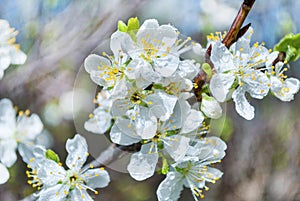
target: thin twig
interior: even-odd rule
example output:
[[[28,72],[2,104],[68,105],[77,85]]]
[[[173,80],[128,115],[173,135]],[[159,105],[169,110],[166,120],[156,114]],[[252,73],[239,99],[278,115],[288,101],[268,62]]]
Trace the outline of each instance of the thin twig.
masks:
[[[255,0],[244,0],[244,1],[240,8],[238,13],[231,26],[228,32],[222,42],[228,49],[233,43],[237,41],[237,39],[243,35],[247,31],[250,26],[250,24],[247,25],[242,28],[241,28],[248,14],[252,7],[255,2]],[[209,82],[205,72],[204,71],[200,71],[193,81],[195,83],[194,92],[196,96],[198,101],[201,101],[202,97],[201,98],[202,89],[205,83]],[[213,65],[210,59],[211,52],[212,46],[210,45],[206,52],[205,59],[206,63],[210,64],[213,70]]]

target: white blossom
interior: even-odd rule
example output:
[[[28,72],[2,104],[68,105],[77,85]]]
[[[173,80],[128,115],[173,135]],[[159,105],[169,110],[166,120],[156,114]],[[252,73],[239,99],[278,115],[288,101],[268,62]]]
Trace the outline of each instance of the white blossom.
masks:
[[[29,110],[24,111],[20,111],[18,117],[16,117],[16,111],[13,106],[12,102],[8,99],[2,99],[0,102],[0,165],[3,170],[5,165],[5,167],[10,167],[16,162],[17,158],[16,150],[19,144],[23,143],[26,144],[34,144],[37,137],[42,134],[43,125],[39,117],[35,114],[29,115]],[[8,179],[7,174],[8,172],[4,171],[0,176],[0,180],[4,183]]]
[[[1,80],[4,74],[4,70],[8,68],[10,64],[24,64],[26,60],[27,56],[20,50],[20,46],[17,44],[15,44],[16,40],[16,36],[18,33],[15,29],[10,27],[9,23],[5,20],[0,20],[0,78]]]
[[[269,54],[268,50],[263,46],[255,43],[253,47],[250,47],[250,39],[253,32],[252,28],[250,27],[246,34],[230,47],[230,50],[225,47],[225,45],[218,41],[213,44],[211,54],[211,60],[213,63],[217,73],[212,78],[210,84],[210,90],[213,96],[220,102],[224,102],[228,97],[230,90],[233,90],[232,96],[237,112],[243,117],[248,120],[251,120],[254,116],[254,108],[249,103],[246,97],[246,91],[252,98],[261,99],[266,96],[269,90],[270,82],[265,73],[257,69],[265,65],[266,58]]]
[[[203,94],[202,97],[201,107],[201,111],[208,117],[210,118],[217,119],[221,117],[222,115],[222,109],[220,105],[217,100],[213,97],[208,96],[205,94]]]
[[[274,60],[278,57],[278,52],[273,52],[268,56],[268,60],[266,64],[267,69],[270,76],[271,88],[270,88],[276,97],[282,101],[290,101],[294,99],[294,94],[296,94],[299,90],[300,83],[298,79],[294,78],[287,78],[287,76],[283,73],[289,69],[285,67],[283,62],[278,62],[274,67],[273,64]]]
[[[90,115],[90,119],[89,120],[85,122],[84,127],[85,129],[94,133],[101,134],[103,134],[110,128],[112,119],[111,111],[112,101],[113,101],[110,97],[110,92],[106,90],[103,89],[100,93],[98,93],[96,100],[95,98],[95,102],[96,104],[97,102],[98,106],[93,112],[94,113]]]
[[[86,140],[78,134],[72,139],[68,139],[66,145],[66,149],[68,153],[66,160],[66,164],[69,169],[65,170],[60,162],[56,161],[51,158],[46,157],[47,154],[42,155],[43,151],[38,147],[34,148],[32,153],[23,148],[23,158],[28,164],[31,169],[32,170],[27,172],[27,176],[31,179],[27,182],[40,191],[34,196],[38,197],[37,201],[52,200],[60,201],[69,200],[75,201],[80,200],[93,200],[86,190],[89,190],[97,194],[96,188],[102,188],[107,186],[110,181],[110,179],[107,171],[102,168],[93,168],[93,165],[86,169],[82,169],[83,165],[87,159],[88,153]]]
[[[143,144],[140,152],[134,153],[131,157],[131,159],[127,169],[133,178],[139,181],[146,179],[150,177],[154,174],[157,161],[159,157],[159,153],[169,156],[175,161],[181,160],[184,156],[188,149],[190,140],[193,140],[194,134],[201,125],[204,118],[201,112],[195,110],[191,108],[185,99],[179,99],[176,104],[174,109],[174,113],[165,121],[158,121],[158,128],[155,136],[151,139],[141,141]]]
[[[186,157],[182,160],[178,162],[173,165],[173,170],[168,172],[167,177],[162,181],[157,190],[157,196],[159,201],[174,201],[178,200],[182,191],[184,187],[190,188],[195,201],[198,201],[198,198],[204,198],[204,195],[202,189],[208,190],[209,189],[206,185],[207,182],[215,183],[216,181],[220,179],[223,173],[219,170],[210,166],[212,165],[210,164],[219,163],[225,155],[226,145],[222,140],[216,137],[208,137],[198,141],[195,145],[191,147],[186,154]]]

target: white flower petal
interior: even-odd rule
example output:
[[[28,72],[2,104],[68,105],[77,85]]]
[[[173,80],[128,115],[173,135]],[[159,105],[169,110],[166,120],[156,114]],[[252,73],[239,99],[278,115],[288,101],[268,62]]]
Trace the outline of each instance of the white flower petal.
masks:
[[[177,97],[172,95],[166,94],[165,92],[159,91],[155,91],[155,93],[151,95],[150,95],[146,98],[147,102],[152,102],[151,111],[156,117],[163,121],[167,120],[171,115],[173,112],[173,110],[177,101]]]
[[[213,45],[211,53],[211,61],[212,61],[217,72],[217,73],[221,73],[230,70],[235,69],[235,66],[233,62],[233,56],[226,47],[225,45],[219,42],[217,42]]]
[[[236,77],[230,74],[226,74],[218,73],[220,74],[215,74],[212,78],[209,85],[211,93],[215,97],[217,101],[222,102],[224,102],[225,101],[230,88],[232,85]]]
[[[3,71],[9,67],[11,60],[11,59],[8,55],[4,54],[1,55],[0,64],[0,70]]]
[[[139,112],[136,117],[135,124],[136,129],[136,133],[144,139],[150,139],[154,137],[156,133],[157,129],[157,120],[156,118],[149,109],[141,106]]]
[[[137,135],[133,128],[131,127],[128,128],[128,126],[130,122],[124,122],[127,120],[122,120],[124,121],[119,121],[112,126],[110,133],[110,138],[112,141],[114,143],[122,145],[130,145],[139,142],[141,139],[141,137]],[[121,127],[122,129],[118,128]],[[125,130],[126,132],[123,131]],[[125,124],[127,125],[124,125]]]
[[[175,161],[177,161],[183,158],[184,157],[187,150],[189,146],[190,139],[186,137],[178,135],[177,135],[166,138],[165,140],[167,140],[167,143],[164,143],[164,148]]]
[[[251,71],[246,72],[244,77],[243,82],[245,82],[246,91],[250,94],[250,96],[257,99],[261,99],[267,95],[268,94],[270,82],[268,77],[263,73],[259,71],[253,70],[249,70]],[[247,76],[248,75],[250,76]]]
[[[96,108],[98,109],[95,109],[93,113],[94,113],[93,117],[84,123],[84,128],[88,131],[99,134],[103,134],[110,128],[112,117],[109,112],[108,112],[104,110],[100,107]]]
[[[171,171],[173,172],[171,172],[168,173],[166,178],[161,182],[157,190],[157,196],[159,201],[176,201],[179,199],[181,192],[183,189],[183,177],[180,173]]]
[[[217,119],[221,117],[222,115],[222,109],[219,103],[212,97],[206,97],[208,98],[203,97],[201,105],[201,110],[206,116],[210,118]]]
[[[294,94],[296,94],[299,90],[299,86],[300,84],[298,79],[294,78],[287,78],[281,86],[280,88],[273,86],[275,84],[275,80],[277,79],[279,83],[281,83],[281,82],[278,78],[272,77],[271,76],[272,84],[272,90],[274,93],[274,95],[282,101],[288,102],[294,99]]]
[[[49,159],[43,161],[41,166],[40,167],[37,171],[37,176],[41,181],[44,185],[49,186],[57,186],[58,184],[58,182],[63,181],[66,177],[66,172],[64,168],[54,161]]]
[[[133,43],[127,43],[129,42],[127,41],[131,41],[130,36],[126,33],[118,31],[117,31],[111,35],[110,44],[110,48],[112,51],[116,59],[120,57],[120,53],[124,50],[124,45],[126,44],[128,49],[128,45],[131,44],[132,47]]]
[[[118,99],[114,101],[111,108],[112,116],[116,117],[117,116],[121,116],[126,115],[126,113],[128,110],[130,106],[129,100],[127,99]]]
[[[249,120],[253,119],[255,114],[254,113],[254,107],[250,105],[250,104],[246,98],[245,94],[245,90],[243,87],[239,87],[233,92],[232,96],[234,103],[235,101],[235,106],[236,110],[240,116],[241,115],[244,118],[248,120]]]
[[[1,163],[0,164],[0,185],[6,183],[8,180],[10,176],[10,175],[6,167]]]
[[[39,199],[38,197],[37,201],[44,201],[49,200],[61,201],[65,201],[66,196],[68,196],[63,192],[69,192],[69,187],[68,185],[58,184],[53,186],[52,186],[48,188],[44,188],[43,190],[39,192]]]
[[[68,139],[66,143],[66,149],[68,153],[67,159],[66,160],[66,164],[70,169],[74,170],[79,171],[85,162],[87,158],[88,149],[86,140],[80,135],[78,134],[77,133],[73,139]]]
[[[24,115],[22,116],[18,116],[17,121],[17,138],[23,142],[28,141],[33,141],[36,137],[36,136],[42,132],[43,128],[43,124],[37,114],[32,114],[32,115],[28,117]]]
[[[17,142],[15,140],[11,139],[7,140],[0,140],[0,160],[6,167],[10,167],[16,162],[17,158],[16,152],[17,146]]]
[[[201,124],[203,122],[204,118],[203,114],[199,111],[192,109],[191,109],[187,116],[184,120],[184,121],[183,125],[181,129],[181,133],[188,133],[193,131],[197,129]]]
[[[93,200],[86,190],[83,189],[81,190],[77,188],[75,188],[75,189],[71,191],[70,195],[71,199],[71,201],[93,201]]]
[[[95,54],[91,54],[85,59],[84,64],[85,69],[88,73],[92,73],[94,71],[99,71],[99,67],[102,66],[111,66],[111,62],[106,58]]]
[[[85,172],[81,175],[83,179],[87,185],[88,186],[94,189],[99,188],[103,188],[109,185],[110,179],[109,175],[107,171],[99,168],[95,169],[90,169]]]
[[[138,181],[141,181],[146,179],[150,177],[154,174],[156,165],[159,157],[157,153],[150,153],[152,154],[147,153],[137,152],[138,153],[134,153],[131,157],[130,163],[128,165],[127,170],[128,170],[131,177]]]
[[[11,46],[10,49],[10,59],[11,59],[10,63],[12,64],[21,65],[19,64],[24,64],[27,58],[26,54],[20,50],[15,48],[16,47]]]
[[[167,56],[155,59],[154,62],[154,67],[155,71],[159,73],[161,76],[166,77],[170,77],[177,69],[179,65],[180,59],[179,61],[179,57],[171,55],[167,55]]]
[[[13,133],[14,135],[16,124],[16,113],[13,107],[13,106],[12,102],[8,99],[5,98],[0,101],[0,132],[1,134],[0,139],[4,139],[12,137]]]

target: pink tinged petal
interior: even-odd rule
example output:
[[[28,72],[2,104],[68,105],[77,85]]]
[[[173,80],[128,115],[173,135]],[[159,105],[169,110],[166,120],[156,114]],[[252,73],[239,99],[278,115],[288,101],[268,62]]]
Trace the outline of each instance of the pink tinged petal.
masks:
[[[84,180],[87,185],[88,186],[94,189],[99,188],[103,188],[109,185],[110,179],[109,175],[107,171],[99,168],[96,169],[90,169],[85,172],[81,174],[82,179]]]
[[[6,167],[10,167],[16,162],[17,158],[16,150],[17,148],[17,142],[14,140],[8,139],[10,140],[0,140],[0,160]]]
[[[225,45],[219,42],[218,42],[213,45],[211,53],[211,61],[212,61],[217,72],[217,73],[221,73],[230,70],[235,69],[235,66],[233,62],[233,56],[230,52],[226,47]]]
[[[132,178],[133,178],[138,181],[141,181],[146,179],[150,177],[154,174],[157,162],[159,157],[157,153],[146,153],[150,151],[149,146],[147,146],[143,145],[141,151],[133,154],[131,157],[130,163],[128,165],[127,169]],[[148,149],[149,151],[144,150],[144,149]]]
[[[68,139],[66,143],[66,149],[68,153],[67,159],[66,160],[66,164],[70,169],[74,170],[79,171],[85,162],[87,158],[88,149],[86,140],[80,135],[78,134],[77,133],[73,139]]]
[[[243,87],[239,87],[233,92],[232,96],[233,100],[235,103],[235,107],[238,114],[247,120],[249,120],[253,119],[255,114],[254,113],[254,107],[250,105],[250,104],[246,98],[245,93],[246,92],[244,88]]]
[[[86,190],[84,189],[85,190],[81,190],[77,188],[75,188],[75,189],[71,191],[70,195],[71,199],[71,201],[93,201],[93,200]]]
[[[28,117],[24,115],[22,116],[18,116],[17,121],[17,138],[23,142],[27,141],[32,141],[42,132],[43,128],[43,124],[37,114],[32,114],[32,115]]]
[[[58,184],[44,189],[38,193],[39,199],[38,197],[37,201],[44,201],[48,200],[58,201],[65,201],[65,198],[68,196],[64,193],[67,192],[69,192],[69,186],[61,184]]]
[[[12,102],[8,99],[5,98],[0,101],[0,128],[1,138],[4,139],[12,137],[13,133],[14,134],[16,126],[16,113],[13,107],[13,106]]]
[[[106,58],[101,56],[99,56],[95,54],[91,54],[85,59],[84,64],[85,69],[88,73],[92,73],[94,71],[99,71],[99,67],[111,66],[111,62]]]
[[[42,182],[44,184],[47,186],[51,186],[59,184],[57,183],[59,182],[63,182],[66,178],[66,173],[65,169],[54,161],[49,159],[42,161],[42,163],[39,169],[38,168],[37,176]]]
[[[188,133],[193,131],[197,129],[202,123],[204,119],[204,118],[203,114],[199,111],[192,109],[191,109],[187,116],[184,120],[184,121],[183,125],[181,129],[181,133]]]
[[[157,196],[159,201],[177,201],[180,197],[180,195],[183,189],[183,181],[184,181],[183,177],[180,173],[176,172],[169,172],[167,175],[167,176],[160,184],[157,190]]]
[[[209,85],[211,93],[215,97],[217,101],[222,102],[224,102],[226,99],[228,93],[236,77],[230,74],[224,74],[218,73],[220,74],[215,74],[212,78]]]
[[[178,135],[176,135],[168,138],[166,138],[167,143],[164,143],[164,148],[175,161],[177,161],[183,158],[184,157],[189,146],[190,139],[186,137]]]
[[[94,110],[94,116],[84,123],[84,128],[88,131],[99,134],[103,134],[110,128],[112,117],[109,112],[105,111],[103,108],[99,107],[98,108]]]
[[[10,175],[6,167],[1,163],[0,164],[0,185],[6,183],[8,180],[10,176]]]
[[[133,129],[132,127],[128,128],[129,123],[128,121],[126,127],[128,129],[124,128],[121,130],[116,124],[113,125],[111,130],[110,133],[110,138],[112,141],[114,143],[122,145],[130,145],[139,142],[141,139],[141,137],[137,135]],[[121,131],[123,130],[126,130],[126,132]],[[126,126],[121,126],[121,127],[125,127]]]
[[[150,139],[154,137],[156,133],[157,129],[157,119],[148,108],[142,107],[141,106],[138,114],[137,114],[135,122],[136,131],[137,135],[141,136],[144,139]]]

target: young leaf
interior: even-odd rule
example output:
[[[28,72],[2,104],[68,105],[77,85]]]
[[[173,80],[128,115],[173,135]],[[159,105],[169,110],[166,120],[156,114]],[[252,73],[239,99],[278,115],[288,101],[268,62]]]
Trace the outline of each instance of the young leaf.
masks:
[[[45,154],[47,159],[49,159],[55,161],[57,163],[61,162],[60,161],[60,158],[59,157],[53,150],[49,149],[48,149]]]
[[[129,31],[127,32],[132,31],[136,33],[139,28],[140,27],[138,18],[136,17],[134,18],[130,18],[128,21],[127,28],[128,26],[127,31]]]
[[[127,25],[122,21],[120,19],[118,22],[118,30],[121,32],[125,32],[126,33],[128,29]]]
[[[203,71],[207,74],[209,80],[212,76],[212,71],[211,67],[208,63],[204,63],[202,66]]]
[[[300,33],[299,33],[295,35],[291,33],[283,37],[278,44],[275,45],[274,48],[275,51],[284,52],[286,53],[286,57],[285,60],[290,61],[294,61],[298,59],[300,55]]]

